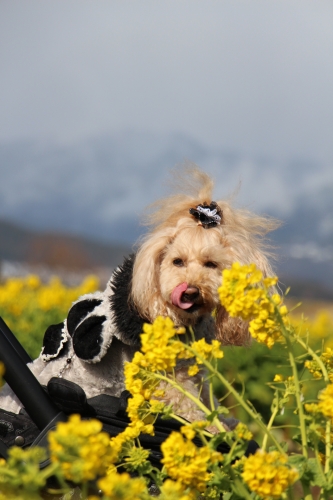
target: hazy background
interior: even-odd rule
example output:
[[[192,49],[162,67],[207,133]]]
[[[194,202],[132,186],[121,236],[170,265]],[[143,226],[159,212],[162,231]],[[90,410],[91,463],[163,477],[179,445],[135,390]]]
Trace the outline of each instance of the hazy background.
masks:
[[[333,290],[333,6],[332,0],[173,0],[52,0],[0,0],[0,257],[8,261],[42,256],[43,236],[39,231],[64,232],[76,236],[76,245],[82,245],[81,237],[103,242],[106,256],[110,251],[110,243],[129,248],[143,230],[137,223],[144,206],[164,193],[169,169],[186,159],[193,161],[216,178],[216,195],[221,198],[233,192],[241,182],[237,204],[281,218],[285,223],[274,237],[279,256],[278,271],[286,281],[315,283],[326,290]]]

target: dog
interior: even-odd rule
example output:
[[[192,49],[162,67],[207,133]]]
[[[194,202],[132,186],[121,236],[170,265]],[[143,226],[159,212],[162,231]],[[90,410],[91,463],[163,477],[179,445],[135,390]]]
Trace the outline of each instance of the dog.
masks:
[[[28,366],[43,386],[47,386],[53,376],[79,385],[89,398],[102,394],[118,396],[125,390],[123,370],[125,361],[131,361],[134,354],[140,347],[140,333],[145,322],[151,323],[159,316],[170,317],[175,325],[193,329],[196,339],[205,338],[208,342],[216,338],[225,345],[245,345],[249,338],[247,323],[237,318],[231,318],[219,302],[217,290],[221,282],[221,272],[235,262],[243,264],[255,263],[265,276],[273,275],[270,260],[270,253],[264,242],[264,236],[276,227],[275,220],[253,214],[246,210],[233,208],[228,201],[212,201],[213,180],[206,174],[194,166],[183,171],[182,192],[157,201],[152,207],[146,221],[150,229],[139,244],[137,251],[115,270],[104,291],[81,296],[72,306],[66,319],[60,324],[50,326],[45,333],[41,355]],[[175,389],[165,385],[165,395],[161,400],[173,406],[174,412],[191,421],[203,418],[203,414]],[[199,395],[206,405],[210,404],[206,386],[202,381],[202,372],[190,378],[186,365],[179,364],[175,371],[177,381],[193,394]],[[0,407],[15,413],[20,411],[22,404],[6,385],[0,397]],[[233,427],[233,421],[223,422],[227,430]],[[183,190],[187,183],[188,191]]]

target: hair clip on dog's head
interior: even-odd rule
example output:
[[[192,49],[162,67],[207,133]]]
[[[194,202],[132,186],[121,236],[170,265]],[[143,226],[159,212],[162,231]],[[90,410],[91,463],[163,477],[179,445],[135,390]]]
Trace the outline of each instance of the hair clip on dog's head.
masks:
[[[198,220],[198,224],[204,227],[205,229],[215,227],[221,223],[222,217],[222,211],[216,202],[212,201],[209,206],[205,201],[202,205],[198,205],[195,209],[193,208],[189,209],[190,214],[194,216]]]

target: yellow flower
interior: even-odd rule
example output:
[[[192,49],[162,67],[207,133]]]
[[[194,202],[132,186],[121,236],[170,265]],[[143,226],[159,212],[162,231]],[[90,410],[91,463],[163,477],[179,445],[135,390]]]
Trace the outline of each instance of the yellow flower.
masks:
[[[147,450],[141,447],[137,447],[133,446],[127,454],[125,461],[131,468],[130,470],[136,470],[146,463],[149,458],[150,453],[149,450]]]
[[[326,347],[325,351],[322,353],[321,357],[325,365],[329,368],[333,368],[333,349],[329,347]]]
[[[274,377],[273,381],[276,382],[280,382],[284,381],[284,376],[281,374],[276,374]]]
[[[190,376],[194,376],[199,372],[199,368],[198,365],[194,364],[195,365],[191,365],[188,369],[188,375]]]
[[[181,432],[188,440],[192,440],[195,437],[196,433],[196,432],[191,425],[185,425],[180,428]]]
[[[258,450],[255,454],[250,456],[244,460],[244,469],[242,475],[245,482],[251,490],[263,498],[280,498],[284,491],[296,481],[299,475],[296,469],[290,468],[287,464],[287,456],[282,454],[278,451],[266,452],[262,450]]]
[[[25,283],[27,287],[33,290],[34,290],[38,289],[41,285],[41,281],[38,275],[30,275],[25,278]]]
[[[133,478],[127,473],[118,474],[117,472],[111,472],[98,481],[98,486],[106,496],[113,500],[138,500],[142,498],[143,494],[147,493],[146,485],[143,479],[139,478]]]
[[[333,420],[333,384],[329,384],[319,395],[318,399],[319,399],[318,409],[324,416],[329,417]]]
[[[144,332],[141,336],[141,351],[144,355],[141,359],[141,366],[148,368],[152,371],[169,371],[176,366],[177,355],[184,350],[183,344],[176,340],[170,341],[175,335],[185,333],[185,328],[176,328],[170,318],[161,316],[156,318],[153,324],[144,324],[143,328]]]
[[[196,488],[199,492],[203,492],[206,488],[207,483],[210,479],[212,475],[208,470],[209,465],[222,460],[222,454],[212,451],[206,446],[200,448],[196,447],[192,441],[184,438],[179,432],[172,432],[168,438],[162,443],[161,448],[163,455],[162,463],[163,463],[167,473],[171,478],[183,484],[192,488]]]
[[[326,339],[326,343],[330,343],[328,344],[331,345],[331,340],[333,329],[333,321],[332,314],[327,310],[323,309],[318,311],[313,319],[304,318],[303,316],[299,315],[293,314],[291,318],[291,322],[295,329],[302,330],[309,333],[309,337],[313,339]]]
[[[239,422],[234,430],[234,431],[236,435],[239,439],[247,440],[251,440],[253,436],[251,432],[249,430],[246,425],[240,422]]]
[[[276,294],[270,295],[269,289],[277,284],[278,277],[264,278],[260,270],[253,264],[241,266],[237,261],[230,269],[223,270],[223,279],[221,287],[218,290],[221,302],[231,317],[240,317],[244,320],[249,322],[249,332],[258,342],[265,343],[270,349],[276,341],[280,341],[282,337],[280,330],[280,326],[276,318],[277,311],[283,322],[288,312],[286,306],[281,305],[282,299]]]
[[[164,409],[165,405],[165,403],[161,402],[161,401],[153,399],[152,399],[149,401],[150,405],[150,411],[155,414],[156,413],[162,413]],[[165,391],[161,391],[159,392],[163,394],[160,396],[163,396]],[[155,397],[159,397],[158,395]],[[157,390],[156,392],[158,392]]]
[[[206,360],[212,358],[219,359],[223,358],[223,353],[220,348],[221,344],[218,340],[214,340],[208,344],[204,338],[198,341],[194,341],[191,345],[191,347],[197,355],[196,361],[199,365],[203,363],[202,359]]]
[[[180,428],[181,433],[188,439],[191,440],[196,436],[197,431],[201,431],[206,428],[210,425],[209,421],[194,421],[190,423],[188,423]]]
[[[317,362],[313,360],[312,361],[308,360],[306,362],[305,360],[304,366],[308,369],[310,373],[312,373],[315,379],[319,379],[322,378],[323,375]]]
[[[185,488],[180,482],[174,481],[167,479],[163,484],[161,488],[160,487],[161,493],[158,498],[161,500],[194,500],[198,497],[195,492],[185,492]]]
[[[9,449],[7,461],[0,459],[0,500],[40,500],[39,491],[45,486],[46,482],[47,476],[40,471],[39,463],[47,458],[45,449],[36,447],[23,450],[18,447],[13,447]]]
[[[96,420],[81,420],[80,415],[72,415],[67,422],[59,422],[55,431],[51,431],[48,436],[50,451],[50,455],[52,462],[59,463],[62,470],[66,478],[78,483],[92,480],[105,473],[108,467],[116,458],[110,446],[110,438],[107,433],[101,432],[102,424]]]

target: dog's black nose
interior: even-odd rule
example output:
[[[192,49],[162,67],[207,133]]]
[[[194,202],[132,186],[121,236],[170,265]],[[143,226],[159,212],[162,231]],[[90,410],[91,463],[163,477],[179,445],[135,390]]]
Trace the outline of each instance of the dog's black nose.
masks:
[[[186,289],[182,296],[182,301],[187,302],[192,302],[196,300],[199,297],[200,293],[199,289],[197,287],[191,286]]]

